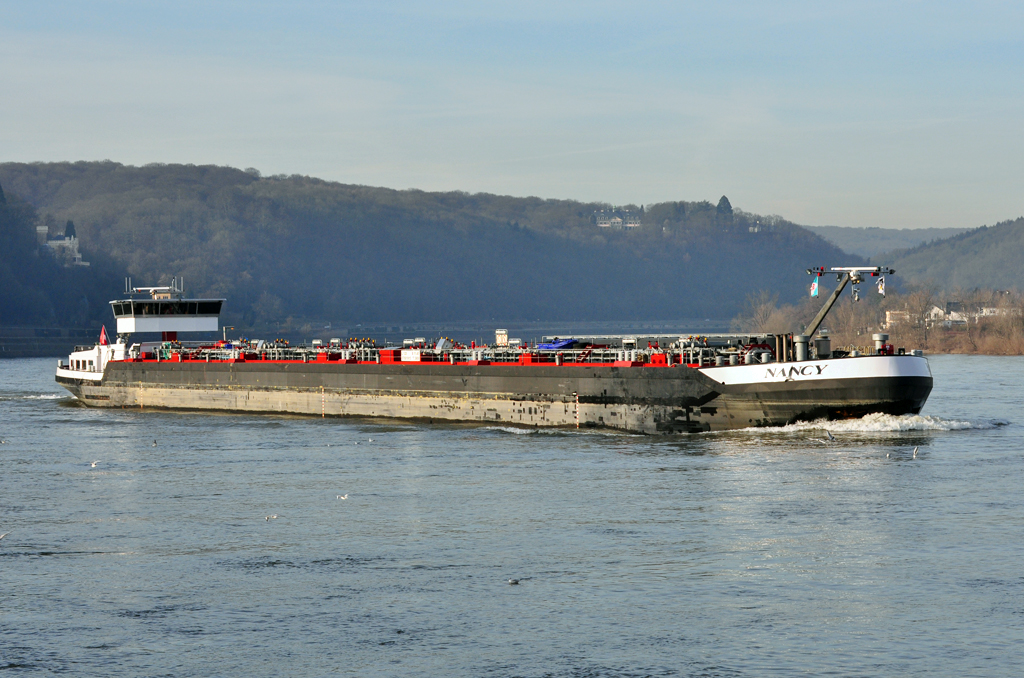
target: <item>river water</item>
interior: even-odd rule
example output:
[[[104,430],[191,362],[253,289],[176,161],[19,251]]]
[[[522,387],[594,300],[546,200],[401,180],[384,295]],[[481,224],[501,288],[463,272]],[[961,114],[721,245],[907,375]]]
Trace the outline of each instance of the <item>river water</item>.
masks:
[[[90,410],[80,407],[53,382],[54,359],[0,361],[0,534],[0,650],[0,667],[10,675],[141,676],[753,676],[776,675],[907,676],[1022,675],[1024,659],[1024,358],[939,356],[930,358],[937,384],[922,417],[883,417],[829,424],[833,442],[818,425],[664,438],[575,431],[528,433],[501,427],[417,425],[313,418]]]

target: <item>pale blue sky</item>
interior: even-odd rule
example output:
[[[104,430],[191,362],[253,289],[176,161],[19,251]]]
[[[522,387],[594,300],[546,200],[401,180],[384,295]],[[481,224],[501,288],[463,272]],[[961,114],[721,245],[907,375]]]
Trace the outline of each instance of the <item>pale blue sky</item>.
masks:
[[[0,161],[110,159],[125,163],[178,162],[256,167],[265,174],[300,173],[350,183],[433,190],[461,190],[626,203],[728,198],[739,208],[819,225],[903,227],[974,226],[1023,215],[1024,3],[861,2],[702,3],[374,2],[1,2],[0,13]]]

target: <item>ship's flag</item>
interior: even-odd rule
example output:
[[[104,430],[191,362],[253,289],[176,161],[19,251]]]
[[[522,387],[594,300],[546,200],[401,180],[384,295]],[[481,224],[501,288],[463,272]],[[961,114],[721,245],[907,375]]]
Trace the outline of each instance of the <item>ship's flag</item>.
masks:
[[[885,297],[885,276],[881,276],[877,284],[878,289],[878,293]]]
[[[105,330],[105,325],[101,327],[101,333],[99,339],[99,345],[105,346],[110,344]]]
[[[814,277],[810,289],[810,297],[817,297],[819,288],[818,281],[818,277]]]

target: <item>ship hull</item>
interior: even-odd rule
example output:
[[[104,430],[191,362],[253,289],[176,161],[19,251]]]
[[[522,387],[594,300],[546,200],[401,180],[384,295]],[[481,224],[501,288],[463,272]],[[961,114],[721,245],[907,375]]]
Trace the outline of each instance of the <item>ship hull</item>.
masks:
[[[847,418],[879,411],[897,415],[919,413],[932,389],[932,378],[925,358],[876,356],[778,365],[725,366],[699,369],[686,367],[618,367],[607,365],[538,366],[415,364],[406,365],[276,362],[108,362],[101,378],[82,378],[71,370],[58,370],[57,381],[88,406],[275,413],[497,423],[531,427],[597,427],[649,434],[688,433],[785,424],[803,420]]]

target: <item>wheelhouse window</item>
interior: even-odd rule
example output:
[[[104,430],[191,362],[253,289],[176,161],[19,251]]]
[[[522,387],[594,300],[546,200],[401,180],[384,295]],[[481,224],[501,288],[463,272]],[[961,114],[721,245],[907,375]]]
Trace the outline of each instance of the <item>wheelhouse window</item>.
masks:
[[[219,315],[222,307],[223,300],[197,301],[173,300],[148,300],[144,301],[134,301],[112,302],[111,306],[116,317],[186,316],[203,315]]]
[[[198,302],[198,315],[219,315],[221,310],[222,302],[221,300],[216,300],[214,301],[202,301]]]

